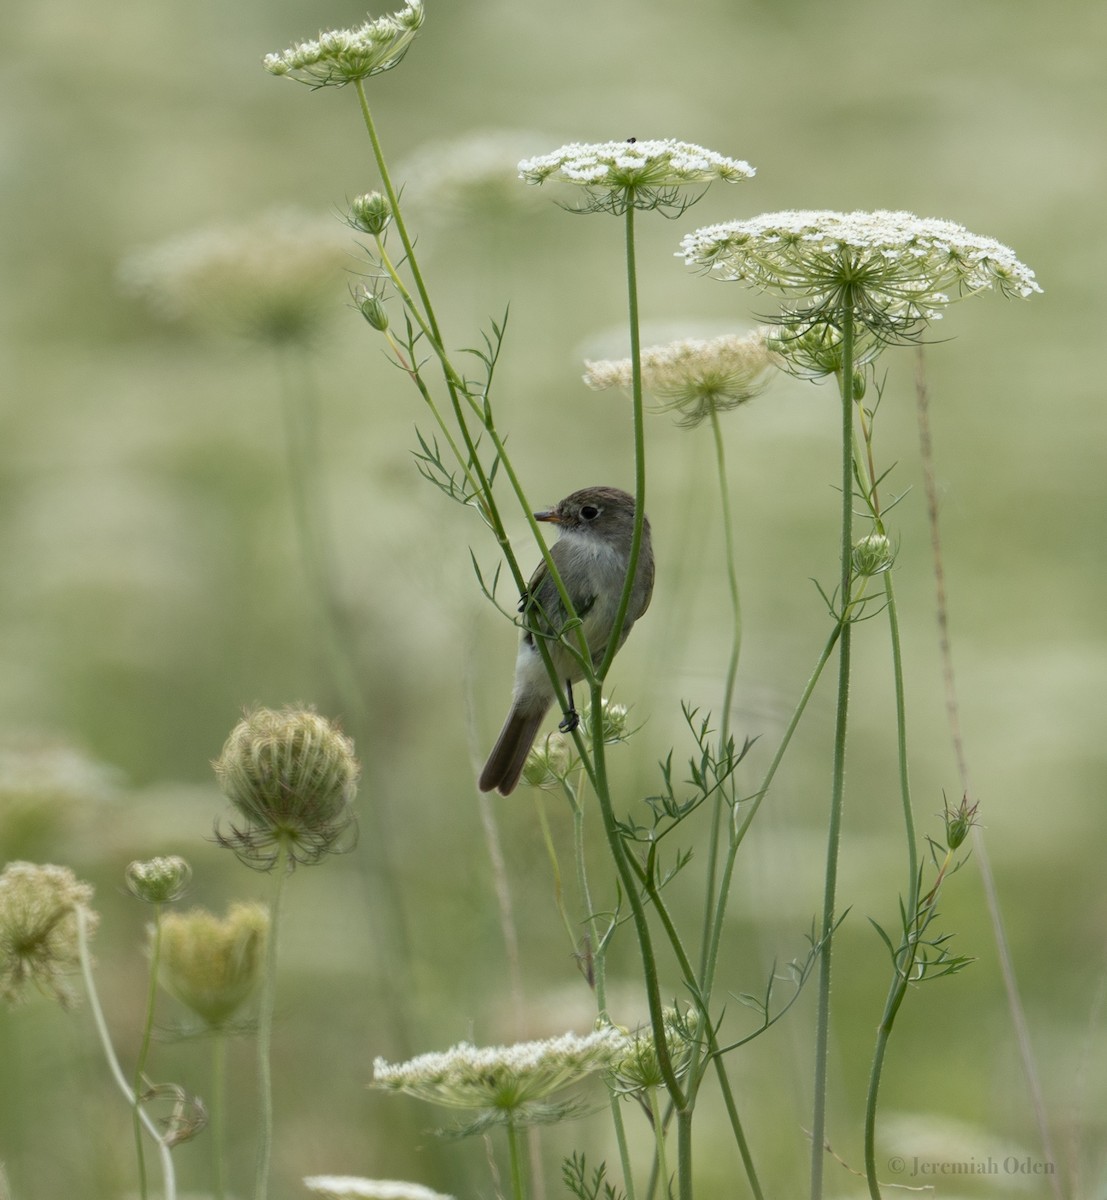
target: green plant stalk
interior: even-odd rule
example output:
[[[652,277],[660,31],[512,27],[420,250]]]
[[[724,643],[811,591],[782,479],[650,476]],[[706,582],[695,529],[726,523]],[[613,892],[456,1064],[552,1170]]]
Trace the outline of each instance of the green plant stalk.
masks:
[[[82,905],[76,905],[74,909],[77,924],[79,961],[93,1019],[112,1077],[125,1098],[129,1107],[138,1113],[143,1127],[158,1147],[163,1177],[164,1200],[176,1200],[175,1174],[169,1146],[162,1137],[153,1121],[142,1107],[124,1074],[114,1050],[95,985],[88,942],[88,912]]]
[[[298,384],[293,384],[290,353],[286,351],[280,361],[281,396],[285,435],[287,466],[294,523],[299,550],[312,600],[320,620],[324,646],[332,678],[348,711],[363,720],[368,716],[369,707],[350,657],[333,589],[333,564],[331,560],[329,532],[322,514],[319,493],[318,431],[306,366],[299,350],[300,367]]]
[[[915,878],[911,890],[913,906],[905,909],[913,914],[900,948],[906,954],[902,962],[896,957],[893,961],[893,976],[878,1029],[866,1098],[864,1130],[864,1151],[865,1173],[871,1200],[882,1200],[877,1173],[875,1150],[875,1133],[879,1091],[886,1054],[894,1023],[905,997],[918,954],[919,936],[932,918],[941,886],[953,859],[953,850],[948,849],[933,886],[925,898],[918,900],[920,877]]]
[[[157,983],[162,937],[161,904],[154,904],[154,933],[142,1039],[133,1077],[133,1090],[135,1097],[133,1124],[141,1200],[147,1200],[148,1188],[142,1126],[140,1118],[141,1098],[144,1088],[144,1075],[150,1049],[157,992]]]
[[[282,840],[273,870],[274,876],[269,932],[259,1004],[257,1039],[258,1095],[258,1140],[255,1173],[254,1200],[267,1200],[273,1132],[273,1111],[271,1053],[272,1031],[275,1003],[277,955],[284,892],[289,862],[288,845]]]
[[[527,1192],[525,1180],[526,1174],[519,1139],[519,1133],[514,1123],[509,1121],[506,1128],[509,1151],[510,1167],[513,1200],[525,1200]]]
[[[664,1117],[659,1101],[658,1091],[657,1087],[649,1087],[647,1092],[650,1116],[655,1139],[656,1166],[658,1175],[664,1186],[665,1194],[669,1194],[670,1175],[667,1162],[665,1124]]]
[[[574,857],[578,884],[588,929],[590,962],[590,980],[595,993],[598,1016],[609,1018],[606,990],[606,955],[607,935],[601,936],[597,916],[593,905],[585,858],[584,842],[584,807],[579,803],[575,789],[566,782],[563,786],[573,813],[573,835]],[[623,1176],[626,1200],[635,1200],[636,1194],[626,1133],[619,1097],[613,1093],[608,1097]]]
[[[226,1035],[223,1030],[216,1029],[212,1036],[211,1093],[209,1108],[211,1128],[212,1182],[213,1200],[225,1200],[226,1106]]]
[[[700,987],[705,1004],[710,1000],[722,937],[725,912],[737,854],[751,823],[767,793],[816,686],[840,636],[842,627],[840,623],[835,625],[806,684],[787,726],[780,743],[759,788],[749,801],[741,823],[733,827],[719,890],[719,899],[715,907],[715,917]]]
[[[620,634],[628,611],[643,539],[646,495],[646,472],[639,308],[635,240],[634,207],[628,202],[624,225],[627,280],[628,318],[632,371],[632,414],[635,478],[635,514],[626,577],[613,624],[612,635],[602,661],[595,671],[595,678],[601,682],[605,679],[620,644]]]
[[[725,680],[718,742],[720,756],[724,753],[729,738],[731,709],[736,682],[742,635],[742,615],[734,550],[733,527],[724,444],[719,416],[715,407],[711,405],[710,412],[723,528],[727,575],[732,617],[732,639]],[[703,929],[701,944],[700,980],[706,975],[716,895],[719,849],[725,797],[720,793],[715,797],[708,846]],[[719,902],[726,900],[724,893],[719,896]]]
[[[854,319],[852,291],[847,289],[842,301],[841,432],[841,574],[839,592],[841,632],[838,641],[839,670],[835,722],[830,813],[828,827],[817,1007],[811,1161],[811,1200],[822,1200],[825,1148],[827,1074],[829,1045],[832,937],[836,922],[835,913],[838,859],[844,796],[844,780],[849,693],[852,628],[849,613],[851,578],[853,494],[853,387]]]
[[[697,986],[692,965],[668,908],[650,873],[631,857],[632,868],[647,892],[669,940],[688,987],[696,998],[709,1044],[709,1050],[715,1066],[732,1130],[755,1200],[765,1200],[737,1108],[704,996]],[[702,1078],[699,1072],[699,1065],[693,1057],[689,1070],[690,1081],[687,1094],[686,1110],[691,1114]],[[678,1139],[680,1129],[678,1113]]]

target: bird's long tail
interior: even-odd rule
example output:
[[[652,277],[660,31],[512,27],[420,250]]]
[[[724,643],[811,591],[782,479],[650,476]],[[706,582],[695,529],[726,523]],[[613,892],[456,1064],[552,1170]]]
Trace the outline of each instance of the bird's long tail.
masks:
[[[525,707],[513,705],[479,778],[478,785],[485,792],[496,789],[503,795],[507,795],[516,787],[543,718],[549,707],[549,702],[545,701],[538,706],[532,705]]]

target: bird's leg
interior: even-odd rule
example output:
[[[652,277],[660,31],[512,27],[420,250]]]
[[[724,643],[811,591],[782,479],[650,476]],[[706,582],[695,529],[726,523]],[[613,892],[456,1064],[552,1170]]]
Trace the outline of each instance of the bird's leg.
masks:
[[[563,718],[558,727],[562,733],[571,733],[580,725],[580,718],[575,708],[573,700],[571,681],[566,679],[567,707],[564,711]]]

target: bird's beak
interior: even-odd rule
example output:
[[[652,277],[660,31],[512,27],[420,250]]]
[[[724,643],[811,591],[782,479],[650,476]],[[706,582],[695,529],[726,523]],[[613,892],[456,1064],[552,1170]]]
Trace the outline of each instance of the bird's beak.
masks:
[[[548,509],[542,511],[533,513],[534,518],[538,521],[561,524],[561,518],[557,514],[556,509]]]

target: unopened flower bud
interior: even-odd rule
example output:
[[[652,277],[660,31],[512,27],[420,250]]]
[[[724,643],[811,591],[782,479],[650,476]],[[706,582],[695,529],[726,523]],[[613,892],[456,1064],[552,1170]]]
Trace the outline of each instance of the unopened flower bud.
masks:
[[[886,535],[879,533],[871,533],[858,541],[853,547],[852,562],[855,573],[864,577],[874,576],[889,570],[893,564],[895,556],[894,550]]]
[[[125,874],[128,889],[135,897],[148,903],[161,904],[179,899],[185,892],[191,879],[191,868],[187,861],[178,856],[160,856],[149,860],[131,862],[127,868]]]
[[[392,220],[393,214],[389,200],[382,193],[374,191],[357,197],[350,205],[350,223],[356,228],[375,237],[381,236]]]
[[[602,703],[601,717],[602,737],[606,745],[625,741],[633,731],[628,728],[629,722],[629,715],[627,706],[610,702],[607,698],[603,698]],[[583,721],[586,727],[590,727],[591,715],[590,707],[583,715]]]
[[[217,834],[220,843],[235,850],[242,860],[269,869],[284,849],[292,862],[313,863],[337,848],[339,838],[354,822],[351,806],[360,769],[352,742],[331,723],[310,709],[289,708],[279,711],[262,708],[249,713],[232,732],[213,767],[222,790],[247,823],[227,835]]]
[[[976,823],[976,815],[979,803],[970,805],[965,795],[956,809],[951,809],[947,806],[944,815],[946,834],[946,842],[948,849],[952,851],[956,850],[961,846],[971,829]]]
[[[571,752],[569,742],[561,733],[551,733],[532,748],[528,755],[523,768],[523,778],[530,786],[548,789],[558,787],[570,768]]]
[[[365,291],[360,297],[357,302],[359,310],[368,323],[376,330],[383,332],[388,328],[389,318],[381,297],[373,292]]]

